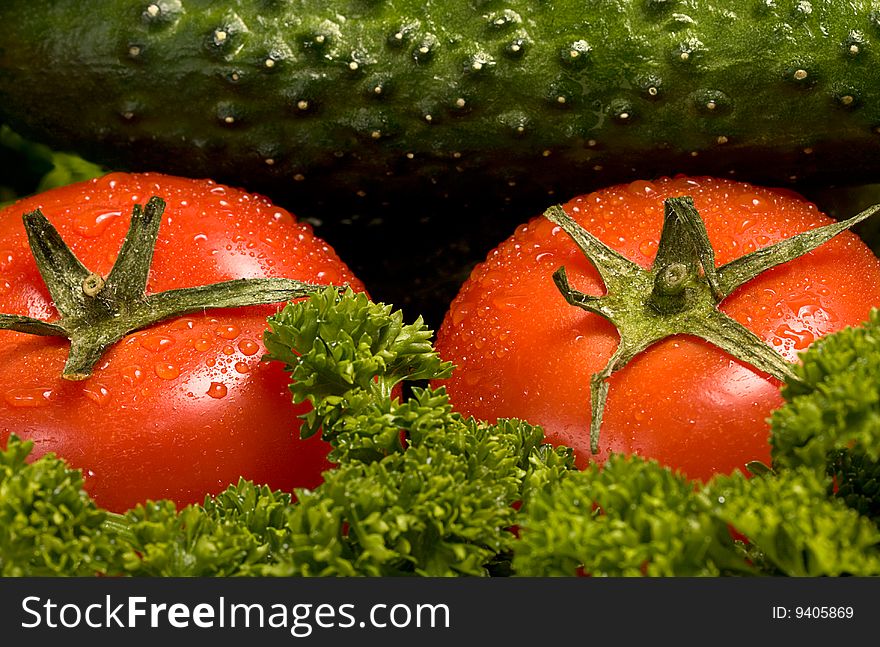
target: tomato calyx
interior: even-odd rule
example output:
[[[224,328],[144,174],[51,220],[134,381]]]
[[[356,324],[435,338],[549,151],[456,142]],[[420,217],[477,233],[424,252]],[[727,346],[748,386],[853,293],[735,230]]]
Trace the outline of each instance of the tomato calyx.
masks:
[[[72,381],[89,378],[95,365],[108,348],[130,333],[170,318],[207,309],[239,307],[280,302],[302,297],[328,287],[285,278],[260,278],[238,279],[197,287],[169,290],[152,294],[146,294],[147,281],[155,246],[165,207],[165,201],[155,195],[145,205],[134,205],[130,226],[111,271],[106,278],[88,270],[76,257],[55,228],[39,209],[25,214],[23,220],[30,248],[59,316],[58,320],[49,322],[21,315],[0,314],[0,328],[36,335],[66,337],[70,342],[70,350],[61,376]]]
[[[652,345],[673,335],[692,335],[715,345],[734,357],[782,381],[798,381],[786,359],[747,328],[721,311],[717,306],[738,288],[771,268],[804,255],[844,231],[880,211],[880,205],[869,208],[847,220],[810,230],[738,258],[720,267],[715,267],[715,256],[703,221],[689,196],[664,200],[664,222],[655,259],[651,267],[645,269],[603,243],[575,221],[559,206],[549,208],[543,215],[566,232],[597,270],[606,290],[603,296],[588,295],[571,287],[564,266],[554,271],[553,280],[568,303],[605,318],[615,326],[619,335],[619,345],[603,369],[590,377],[591,402],[590,445],[592,454],[598,453],[601,424],[608,393],[610,376]]]

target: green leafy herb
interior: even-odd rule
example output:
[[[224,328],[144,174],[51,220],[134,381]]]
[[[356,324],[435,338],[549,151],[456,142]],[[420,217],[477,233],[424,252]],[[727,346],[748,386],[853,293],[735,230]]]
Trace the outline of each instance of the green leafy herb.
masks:
[[[765,570],[793,576],[880,575],[880,529],[869,520],[846,506],[842,500],[828,497],[829,479],[818,477],[814,471],[804,467],[746,480],[739,475],[715,477],[707,492],[715,505],[714,514],[749,539],[753,555],[761,559]]]
[[[786,385],[782,392],[787,404],[771,416],[773,465],[783,468],[805,467],[834,477],[833,486],[839,495],[856,509],[877,519],[880,508],[880,384],[880,311],[874,309],[864,326],[850,328],[818,340],[802,357],[802,364],[794,368],[800,378],[799,382]]]
[[[27,463],[31,445],[12,436],[0,457],[0,572],[4,575],[265,576],[632,575],[667,576],[764,575],[880,575],[880,530],[876,524],[878,480],[877,393],[880,376],[880,315],[874,312],[865,327],[831,335],[803,354],[797,377],[783,391],[787,402],[773,417],[774,466],[697,484],[650,460],[613,455],[603,467],[574,470],[571,450],[546,446],[541,428],[513,419],[489,424],[456,414],[444,390],[424,387],[424,380],[448,375],[451,367],[436,355],[423,322],[404,324],[400,313],[351,292],[328,288],[286,308],[271,320],[266,339],[270,357],[284,362],[291,374],[292,399],[313,404],[307,433],[319,433],[332,444],[335,464],[317,489],[282,493],[243,480],[201,504],[178,510],[168,501],[148,502],[118,516],[98,509],[84,492],[82,476],[51,455]]]
[[[611,457],[603,469],[592,465],[583,472],[571,474],[554,487],[540,490],[524,509],[521,525],[521,540],[516,546],[513,564],[516,574],[531,576],[572,576],[579,572],[595,576],[605,575],[700,576],[720,574],[722,566],[736,562],[741,571],[747,567],[735,553],[734,544],[724,524],[712,514],[708,498],[695,494],[693,485],[684,478],[652,461],[618,455]]]
[[[338,529],[327,556],[313,550],[316,541],[309,536],[304,546],[313,548],[303,558],[302,541],[294,541],[287,563],[272,570],[286,574],[334,573],[376,575],[419,574],[423,575],[486,574],[488,562],[510,549],[515,536],[509,529],[515,521],[514,503],[522,499],[527,486],[537,481],[553,481],[572,466],[571,452],[541,447],[544,432],[523,422],[506,420],[492,426],[454,414],[444,390],[415,387],[405,402],[391,395],[400,382],[446,377],[452,366],[440,360],[430,343],[431,333],[420,320],[404,326],[401,313],[348,291],[344,296],[331,289],[289,307],[271,319],[265,342],[271,355],[286,362],[292,374],[291,388],[295,402],[310,400],[316,408],[306,416],[310,433],[320,432],[335,447],[331,456],[340,465],[325,475],[325,481],[315,493],[299,493],[299,503],[290,519],[293,526],[311,534],[316,527]]]
[[[84,492],[82,474],[77,470],[69,469],[64,462],[51,455],[29,464],[25,461],[33,446],[33,442],[24,442],[12,435],[0,455],[0,576],[15,576],[92,575],[105,572],[112,547],[110,537],[101,527],[108,514],[98,509]]]

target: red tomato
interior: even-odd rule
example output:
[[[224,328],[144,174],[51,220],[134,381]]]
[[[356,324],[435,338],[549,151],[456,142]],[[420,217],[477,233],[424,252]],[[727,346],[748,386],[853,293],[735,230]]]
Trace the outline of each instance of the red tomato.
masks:
[[[287,375],[278,364],[261,361],[266,319],[284,304],[209,311],[170,320],[129,335],[105,353],[88,380],[70,381],[60,378],[69,347],[68,340],[0,330],[0,443],[12,432],[35,442],[34,458],[51,450],[85,472],[86,488],[99,505],[119,512],[147,499],[169,498],[180,504],[199,502],[242,477],[285,490],[319,485],[329,446],[316,436],[304,441],[298,438],[300,406],[292,405]],[[314,283],[350,284],[357,290],[364,289],[329,246],[314,236],[310,227],[262,197],[212,183],[153,174],[112,174],[96,180],[55,190],[19,202],[0,212],[0,312],[50,320],[58,317],[27,244],[21,214],[40,208],[88,270],[107,276],[129,226],[132,207],[157,194],[167,202],[149,276],[148,293],[203,285],[237,278],[286,277]]]
[[[616,329],[604,318],[567,304],[551,278],[556,267],[565,266],[574,289],[601,296],[605,288],[594,268],[563,230],[541,216],[520,227],[479,265],[454,299],[438,334],[437,347],[442,357],[458,366],[445,383],[454,406],[465,414],[493,421],[500,417],[517,417],[543,426],[550,442],[574,447],[579,467],[591,460],[604,461],[611,452],[635,453],[683,471],[688,477],[704,480],[719,472],[728,473],[755,459],[770,464],[768,414],[781,403],[778,381],[737,360],[712,345],[694,337],[671,336],[648,349],[611,377],[597,455],[590,452],[590,376],[603,368],[619,342]],[[656,253],[666,198],[690,194],[705,223],[719,266],[756,249],[832,221],[794,193],[720,179],[676,177],[612,187],[571,200],[563,209],[589,232],[642,267],[650,267]],[[738,289],[721,303],[720,309],[758,335],[792,361],[818,337],[865,320],[872,305],[880,305],[880,262],[854,234],[847,232],[800,258],[770,270]]]

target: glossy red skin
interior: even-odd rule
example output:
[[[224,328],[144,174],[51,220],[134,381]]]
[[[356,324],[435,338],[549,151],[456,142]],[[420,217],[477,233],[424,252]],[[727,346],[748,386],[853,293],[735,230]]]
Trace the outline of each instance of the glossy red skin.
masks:
[[[782,402],[776,381],[701,340],[679,335],[656,344],[612,376],[597,456],[589,450],[589,376],[603,368],[617,344],[617,332],[605,319],[567,304],[551,280],[552,271],[564,264],[573,286],[590,295],[605,293],[597,273],[565,233],[541,216],[520,227],[478,266],[455,299],[438,333],[437,348],[443,358],[458,365],[452,377],[444,382],[454,405],[460,412],[492,421],[500,417],[518,417],[543,426],[551,443],[572,446],[581,469],[591,460],[603,462],[611,452],[633,453],[656,459],[698,480],[739,469],[755,459],[770,464],[768,415]],[[725,180],[677,177],[617,186],[574,199],[563,209],[610,247],[646,268],[653,261],[662,224],[664,198],[690,194],[706,223],[718,265],[796,233],[832,222],[804,199],[786,190],[772,190]],[[866,320],[872,305],[880,305],[880,262],[855,235],[847,232],[806,256],[770,270],[727,298],[720,308],[792,360],[817,337]]]
[[[87,489],[99,505],[119,512],[147,499],[170,498],[180,505],[203,501],[206,493],[217,493],[241,477],[284,490],[319,485],[329,446],[317,437],[300,441],[298,416],[305,408],[291,404],[288,375],[278,363],[261,361],[266,318],[281,308],[282,304],[205,312],[174,319],[129,335],[104,356],[89,379],[76,383],[59,378],[69,348],[67,341],[0,330],[0,444],[12,432],[35,442],[33,458],[51,450],[84,471]],[[21,214],[39,207],[88,269],[107,276],[129,225],[132,206],[159,194],[167,203],[149,277],[148,293],[249,277],[288,277],[315,283],[349,283],[358,291],[364,288],[326,244],[314,236],[311,228],[265,198],[212,183],[153,174],[133,175],[115,174],[90,182],[54,190],[20,202],[0,212],[0,311],[50,320],[58,317],[28,249]]]

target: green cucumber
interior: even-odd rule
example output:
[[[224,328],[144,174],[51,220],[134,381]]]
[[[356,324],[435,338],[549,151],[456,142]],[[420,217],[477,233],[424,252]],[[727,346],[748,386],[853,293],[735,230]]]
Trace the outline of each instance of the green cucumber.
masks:
[[[580,192],[619,181],[676,173],[727,175],[769,184],[866,182],[880,177],[880,2],[863,0],[337,0],[1,0],[0,5],[0,119],[24,135],[115,168],[204,176],[268,194],[300,215],[329,220],[419,220],[439,213],[475,215],[476,240],[502,239],[485,222],[521,220]]]
[[[623,178],[678,172],[729,173],[776,183],[823,173],[830,181],[870,176],[880,170],[879,3],[860,0],[730,0],[723,2],[660,0],[432,0],[3,0],[0,15],[4,29],[0,54],[0,117],[27,134],[114,166],[204,175],[302,199],[303,205],[342,201],[384,201],[403,194],[441,196],[467,189],[510,198],[555,190],[567,194]]]

